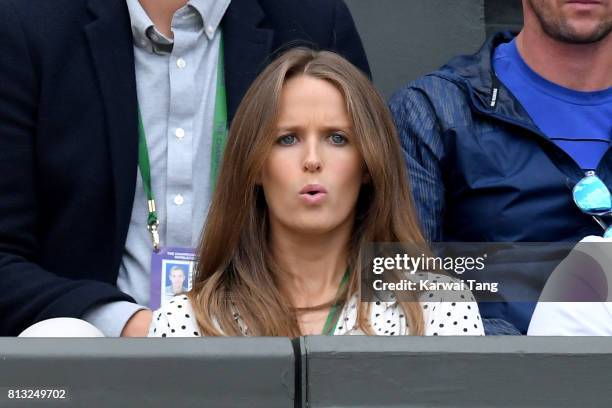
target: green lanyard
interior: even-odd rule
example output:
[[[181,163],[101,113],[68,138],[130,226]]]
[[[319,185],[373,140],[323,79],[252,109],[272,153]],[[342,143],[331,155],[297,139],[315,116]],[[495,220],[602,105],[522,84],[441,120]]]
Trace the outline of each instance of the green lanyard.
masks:
[[[222,156],[227,140],[227,127],[228,123],[227,116],[227,101],[225,81],[224,58],[224,46],[222,35],[220,39],[219,58],[217,68],[217,84],[212,134],[211,160],[210,175],[210,180],[211,192],[215,189]]]
[[[220,42],[219,55],[217,67],[217,74],[215,104],[212,131],[211,163],[210,172],[210,184],[212,191],[215,188],[222,155],[224,150],[227,138],[227,101],[224,72],[224,47],[223,38],[221,35]],[[148,209],[147,226],[150,233],[153,246],[155,252],[159,252],[160,248],[160,240],[158,230],[159,222],[156,209],[155,200],[151,185],[150,163],[149,159],[147,143],[140,109],[138,109],[138,124],[139,140],[138,163],[144,188],[147,198]]]
[[[332,335],[335,331],[340,315],[340,311],[339,307],[343,304],[335,303],[331,308],[326,320],[322,333],[324,335]],[[348,267],[342,278],[339,286],[338,291],[336,296],[339,296],[343,288],[346,284],[349,278],[350,274]]]

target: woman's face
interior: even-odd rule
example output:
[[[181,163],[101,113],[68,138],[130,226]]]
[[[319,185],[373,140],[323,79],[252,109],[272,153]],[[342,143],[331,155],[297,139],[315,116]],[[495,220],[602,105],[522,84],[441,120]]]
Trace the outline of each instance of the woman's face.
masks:
[[[279,227],[310,234],[326,233],[353,221],[356,204],[361,185],[366,179],[365,165],[355,143],[351,124],[342,94],[328,81],[302,75],[288,80],[284,86],[280,97],[279,114],[275,134],[276,140],[265,162],[261,175],[261,182],[269,210],[271,223]]]

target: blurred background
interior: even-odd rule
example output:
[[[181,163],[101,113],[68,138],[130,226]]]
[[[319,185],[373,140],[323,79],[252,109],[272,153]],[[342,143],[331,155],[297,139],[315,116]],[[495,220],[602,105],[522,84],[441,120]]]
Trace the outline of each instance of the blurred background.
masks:
[[[475,53],[487,37],[497,31],[506,29],[519,30],[522,24],[521,0],[345,0],[352,13],[367,52],[375,83],[387,99],[396,90],[410,81],[437,68],[456,55]]]

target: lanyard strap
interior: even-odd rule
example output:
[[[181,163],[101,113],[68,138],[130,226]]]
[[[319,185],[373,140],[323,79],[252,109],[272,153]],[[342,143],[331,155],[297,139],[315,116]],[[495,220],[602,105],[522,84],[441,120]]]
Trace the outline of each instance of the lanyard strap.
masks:
[[[227,140],[227,101],[225,81],[224,58],[224,47],[223,38],[221,34],[220,42],[219,55],[217,67],[217,77],[215,105],[212,134],[211,161],[210,176],[210,181],[211,191],[214,191],[216,186],[218,173],[222,156]]]
[[[215,188],[222,155],[226,144],[227,136],[227,100],[224,73],[224,46],[222,33],[220,39],[219,56],[217,66],[217,74],[214,116],[212,130],[211,165],[210,170],[210,181],[211,191]],[[159,222],[156,208],[154,195],[152,189],[150,165],[146,136],[142,119],[140,108],[138,108],[138,125],[139,139],[138,164],[140,171],[144,190],[147,197],[148,212],[147,223],[147,228],[150,233],[154,251],[159,253],[160,247],[160,240],[158,230]]]
[[[324,335],[332,335],[335,331],[339,318],[342,304],[334,303],[331,308],[326,320],[322,333]],[[348,267],[341,280],[336,296],[339,296],[347,282],[349,278],[350,274]]]
[[[147,227],[151,235],[153,247],[155,252],[159,252],[160,244],[158,229],[159,222],[158,220],[154,197],[151,185],[150,164],[146,139],[140,110],[138,107],[138,123],[139,139],[138,162],[143,185],[147,199],[148,208]]]

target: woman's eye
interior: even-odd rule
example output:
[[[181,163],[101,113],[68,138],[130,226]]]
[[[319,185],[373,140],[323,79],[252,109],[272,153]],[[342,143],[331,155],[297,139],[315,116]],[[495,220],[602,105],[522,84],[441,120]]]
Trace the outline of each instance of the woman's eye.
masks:
[[[295,144],[297,140],[295,136],[290,134],[289,135],[285,135],[280,137],[277,139],[277,143],[281,145],[285,145],[286,146]]]
[[[344,135],[337,133],[335,133],[329,136],[329,138],[332,144],[337,145],[343,145],[347,143],[347,139]]]

